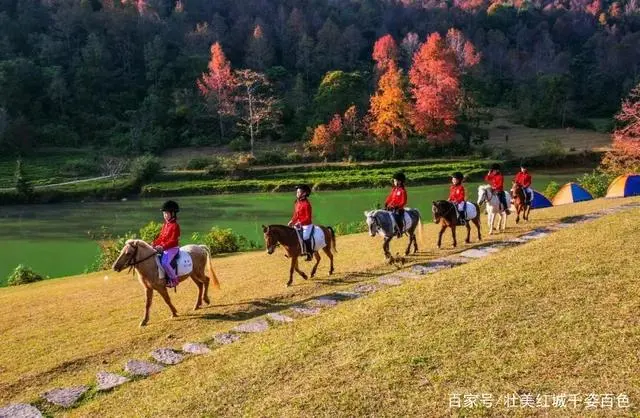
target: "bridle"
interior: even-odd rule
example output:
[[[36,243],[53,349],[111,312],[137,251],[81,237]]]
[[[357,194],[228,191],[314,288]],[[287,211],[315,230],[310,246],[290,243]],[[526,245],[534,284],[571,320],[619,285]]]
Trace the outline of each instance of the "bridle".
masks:
[[[449,208],[441,214],[439,212],[440,210],[440,206],[435,204],[432,206],[438,210],[438,214],[434,213],[433,212],[434,217],[438,218],[433,220],[437,223],[438,223],[441,218],[446,218],[451,211],[456,209],[455,208],[455,204],[451,203],[452,202],[448,202],[446,203],[450,203]]]
[[[484,203],[486,202],[490,202],[492,198],[493,194],[492,189],[488,187],[482,189],[483,191],[482,197],[478,203],[478,206],[480,206]]]
[[[133,254],[124,265],[123,268],[124,269],[128,267],[129,269],[127,273],[132,273],[133,269],[138,265],[147,260],[157,255],[157,252],[154,252],[150,254],[150,255],[139,260],[136,260],[138,252],[138,245],[128,244],[127,244],[134,248]]]

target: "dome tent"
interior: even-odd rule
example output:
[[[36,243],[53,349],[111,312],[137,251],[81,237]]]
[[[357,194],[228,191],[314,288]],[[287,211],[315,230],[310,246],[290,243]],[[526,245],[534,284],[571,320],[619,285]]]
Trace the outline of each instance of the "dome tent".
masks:
[[[552,201],[553,206],[556,206],[566,204],[575,203],[583,201],[592,200],[593,198],[591,194],[579,185],[572,182],[568,183],[561,187],[554,197]]]
[[[636,174],[629,174],[625,175],[622,175],[616,178],[610,185],[607,191],[606,198],[624,197],[635,196],[640,195],[640,175]]]

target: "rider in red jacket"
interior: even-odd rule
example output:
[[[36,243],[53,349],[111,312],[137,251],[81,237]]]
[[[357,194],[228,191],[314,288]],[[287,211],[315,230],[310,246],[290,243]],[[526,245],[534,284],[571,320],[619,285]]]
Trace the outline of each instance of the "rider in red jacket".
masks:
[[[404,227],[404,209],[407,203],[408,198],[406,190],[404,185],[406,181],[406,176],[401,171],[393,175],[393,187],[385,201],[385,209],[392,212],[397,225],[397,236],[399,239],[402,235]]]
[[[493,164],[485,179],[491,186],[493,190],[497,193],[499,199],[504,208],[507,215],[511,213],[508,206],[507,206],[505,193],[504,190],[504,177],[501,172],[499,164]]]
[[[525,194],[526,199],[526,203],[529,204],[532,200],[532,191],[531,187],[532,183],[532,178],[528,171],[526,165],[522,162],[520,172],[518,172],[513,181],[520,186],[523,190]]]
[[[466,194],[465,189],[462,184],[464,177],[461,172],[455,172],[452,177],[452,184],[450,187],[449,201],[455,205],[457,212],[458,216],[458,220],[460,224],[464,224],[466,221],[466,200],[465,202]]]
[[[161,209],[165,220],[161,231],[152,244],[157,251],[162,253],[161,264],[166,273],[168,279],[167,287],[175,287],[178,283],[178,277],[176,272],[170,264],[179,252],[179,247],[180,227],[177,221],[177,214],[179,211],[179,207],[177,203],[171,200],[164,203]]]
[[[294,207],[294,213],[288,225],[302,231],[303,247],[302,251],[306,256],[306,261],[310,261],[312,258],[313,250],[311,240],[311,234],[313,229],[312,220],[312,208],[308,198],[311,193],[311,188],[307,185],[299,185],[296,189],[296,196],[297,198]]]

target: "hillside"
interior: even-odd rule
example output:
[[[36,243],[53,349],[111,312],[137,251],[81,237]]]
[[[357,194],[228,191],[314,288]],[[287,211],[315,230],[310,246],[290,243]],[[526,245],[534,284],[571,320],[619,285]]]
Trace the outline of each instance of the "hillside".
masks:
[[[385,414],[414,414],[421,410],[442,415],[448,391],[547,391],[615,391],[637,396],[628,371],[638,368],[632,347],[639,334],[633,318],[633,283],[637,260],[630,248],[640,215],[637,210],[559,232],[540,241],[504,251],[487,260],[474,262],[364,299],[346,302],[336,309],[216,351],[214,355],[185,362],[152,379],[135,382],[106,395],[91,395],[75,413],[82,415],[213,415],[228,414],[273,415],[311,413],[363,414],[382,409]],[[336,277],[325,278],[327,265],[321,264],[320,277],[307,283],[297,279],[291,289],[284,289],[287,261],[278,253],[270,258],[261,252],[215,259],[223,291],[211,293],[213,304],[199,313],[188,312],[196,295],[193,285],[182,285],[173,297],[182,317],[166,321],[168,309],[156,298],[148,328],[137,328],[143,305],[142,289],[130,275],[102,273],[0,290],[0,327],[5,343],[0,359],[0,405],[17,401],[32,401],[49,388],[92,382],[98,370],[118,371],[128,358],[146,358],[152,349],[165,346],[178,347],[189,341],[210,341],[216,332],[227,331],[241,321],[282,309],[317,296],[370,281],[395,269],[381,264],[380,240],[358,235],[339,238]],[[565,218],[623,204],[630,200],[600,200],[534,212],[532,224],[509,227],[509,233],[487,241],[501,240]],[[411,263],[427,261],[453,252],[434,250],[436,226],[426,225],[426,248]],[[540,371],[546,355],[551,357],[555,368]],[[187,390],[185,381],[197,383]],[[542,275],[538,266],[547,266]],[[54,415],[62,410],[49,408]]]

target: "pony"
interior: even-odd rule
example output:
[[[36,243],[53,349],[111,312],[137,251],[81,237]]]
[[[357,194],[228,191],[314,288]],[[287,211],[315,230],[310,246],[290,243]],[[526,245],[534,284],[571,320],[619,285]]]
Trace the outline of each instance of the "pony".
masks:
[[[454,203],[444,200],[441,200],[432,202],[432,211],[434,223],[442,225],[439,233],[437,247],[441,248],[442,237],[446,229],[450,227],[452,235],[454,249],[457,245],[456,232],[456,228],[458,225],[457,209]],[[467,205],[473,205],[476,210],[476,216],[469,220],[477,227],[478,240],[481,241],[482,239],[480,227],[480,211],[478,205],[469,201]],[[470,243],[471,226],[469,222],[465,223],[467,231],[466,243]]]
[[[490,185],[480,185],[478,189],[478,198],[477,205],[480,207],[484,203],[486,203],[486,209],[488,216],[489,235],[493,235],[494,222],[496,214],[499,214],[500,218],[498,226],[498,230],[503,232],[506,228],[507,216],[505,209],[500,209],[500,201],[498,195],[493,190]],[[505,194],[507,207],[510,207],[511,203],[509,194]]]
[[[291,286],[293,281],[293,275],[294,269],[304,280],[308,279],[307,275],[299,269],[298,263],[298,259],[302,254],[301,241],[295,228],[283,225],[262,225],[267,254],[272,255],[278,243],[284,247],[286,254],[285,256],[291,259],[290,272],[289,279],[285,287]],[[315,277],[321,258],[318,250],[322,249],[330,260],[329,276],[334,273],[334,255],[332,250],[337,253],[336,242],[336,235],[334,231],[331,227],[315,226],[316,230],[320,230],[324,237],[324,241],[325,245],[318,248],[314,245],[314,253],[315,263],[311,272],[311,278]],[[318,231],[314,231],[314,237]]]
[[[149,320],[149,314],[154,290],[160,294],[170,309],[173,317],[178,317],[177,311],[170,299],[166,284],[166,280],[160,277],[159,267],[156,259],[158,255],[155,249],[145,241],[136,239],[127,241],[113,265],[113,270],[119,272],[126,268],[133,269],[137,272],[138,278],[146,292],[146,300],[144,316],[139,326],[145,326]],[[179,282],[183,281],[190,277],[198,287],[198,294],[194,310],[199,310],[203,303],[209,304],[208,288],[211,280],[216,289],[220,288],[218,280],[212,265],[210,252],[205,245],[188,245],[181,248],[181,252],[187,252],[192,258],[192,271],[188,274],[179,276]]]
[[[517,212],[516,223],[519,223],[520,219],[520,214],[523,213],[523,219],[528,222],[529,218],[529,214],[532,208],[532,202],[526,200],[525,190],[518,184],[514,182],[510,191],[511,197]]]
[[[392,261],[392,257],[389,248],[390,242],[396,234],[394,230],[395,223],[392,211],[380,210],[374,210],[372,211],[365,211],[364,214],[369,231],[370,236],[382,235],[384,237],[383,246],[384,255],[387,260]],[[409,234],[409,242],[404,255],[409,255],[413,243],[413,254],[418,253],[418,247],[416,237],[416,231],[417,229],[422,245],[422,224],[420,212],[416,209],[405,209],[405,213],[410,218],[410,226],[407,230],[406,216],[403,233]]]

